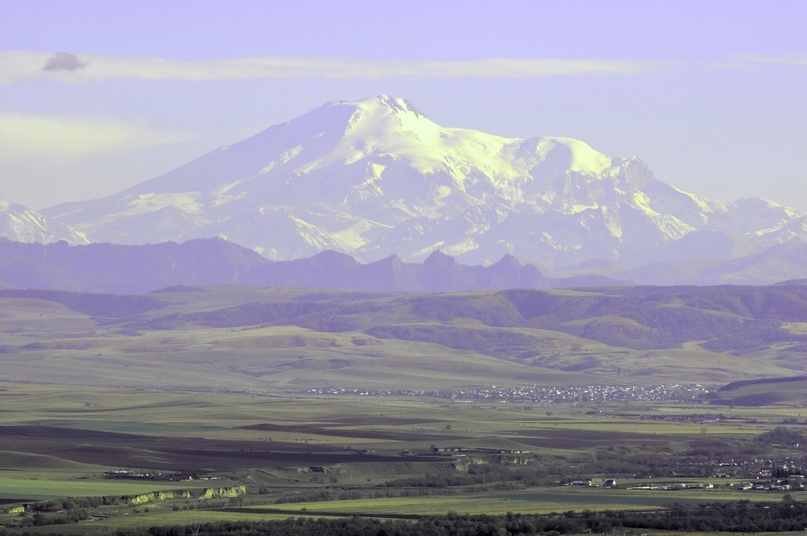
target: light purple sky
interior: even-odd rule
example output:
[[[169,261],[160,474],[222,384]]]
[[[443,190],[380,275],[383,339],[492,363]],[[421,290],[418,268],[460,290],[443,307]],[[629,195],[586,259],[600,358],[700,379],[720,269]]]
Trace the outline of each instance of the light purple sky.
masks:
[[[407,98],[438,124],[518,137],[554,135],[578,138],[610,156],[640,156],[661,180],[705,197],[729,201],[742,197],[763,197],[807,211],[807,1],[684,0],[362,1],[161,1],[0,0],[0,197],[38,209],[61,202],[101,197],[163,173],[223,145],[228,145],[333,100],[355,100],[382,93]]]

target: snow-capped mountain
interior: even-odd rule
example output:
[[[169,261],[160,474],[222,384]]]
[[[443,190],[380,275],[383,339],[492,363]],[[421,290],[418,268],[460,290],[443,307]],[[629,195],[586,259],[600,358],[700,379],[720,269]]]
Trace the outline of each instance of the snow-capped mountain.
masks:
[[[382,96],[362,100],[330,103],[291,121],[270,128],[237,144],[219,149],[173,171],[104,199],[59,205],[43,212],[74,227],[95,241],[133,244],[221,236],[278,261],[309,256],[323,250],[344,251],[363,261],[374,261],[396,254],[405,261],[421,261],[438,249],[466,264],[492,264],[507,254],[557,268],[599,258],[627,266],[696,258],[734,258],[788,241],[807,241],[807,221],[802,214],[765,200],[744,200],[733,204],[707,200],[655,179],[648,166],[637,158],[610,158],[578,140],[557,137],[505,138],[471,130],[441,127],[428,119],[408,101]]]
[[[19,242],[27,242],[50,243],[64,240],[73,245],[88,244],[89,240],[81,233],[60,222],[51,220],[39,213],[19,204],[14,204],[0,198],[0,237]]]

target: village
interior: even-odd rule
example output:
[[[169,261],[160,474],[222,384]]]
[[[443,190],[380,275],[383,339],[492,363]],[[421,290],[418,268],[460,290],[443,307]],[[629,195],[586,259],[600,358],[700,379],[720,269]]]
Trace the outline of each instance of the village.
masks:
[[[696,402],[711,390],[701,385],[657,384],[659,385],[598,385],[576,386],[541,386],[503,387],[491,386],[452,391],[434,391],[399,389],[394,390],[384,389],[323,387],[319,388],[292,390],[289,394],[367,396],[391,396],[440,398],[454,400],[488,400],[492,401],[542,404],[579,404],[609,402],[652,402],[663,401]]]

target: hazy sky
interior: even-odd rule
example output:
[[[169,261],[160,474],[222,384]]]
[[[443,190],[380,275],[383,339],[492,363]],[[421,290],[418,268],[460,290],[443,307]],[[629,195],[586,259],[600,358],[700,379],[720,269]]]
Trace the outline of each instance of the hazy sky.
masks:
[[[61,202],[106,196],[175,168],[222,145],[228,145],[333,100],[355,100],[382,93],[408,99],[438,124],[518,137],[554,135],[578,138],[610,156],[640,156],[660,179],[704,197],[732,201],[740,197],[764,197],[807,211],[807,2],[766,0],[452,1],[156,1],[0,0],[0,197],[38,209]]]

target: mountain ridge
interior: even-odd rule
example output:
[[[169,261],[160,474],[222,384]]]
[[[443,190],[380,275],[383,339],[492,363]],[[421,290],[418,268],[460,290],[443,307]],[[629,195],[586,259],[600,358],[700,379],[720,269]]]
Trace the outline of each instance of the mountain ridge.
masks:
[[[141,293],[178,285],[231,284],[342,289],[355,291],[410,292],[448,292],[518,288],[557,288],[641,285],[767,285],[796,280],[803,276],[807,258],[807,244],[784,244],[737,259],[720,262],[699,260],[687,263],[661,263],[626,271],[611,263],[593,261],[570,271],[546,273],[533,264],[524,262],[508,254],[492,265],[466,265],[437,250],[421,263],[406,263],[395,255],[370,263],[361,263],[347,254],[326,250],[311,257],[284,261],[271,261],[246,248],[219,238],[141,245],[91,244],[70,246],[65,241],[48,244],[14,242],[0,237],[0,288],[35,288],[79,292]]]
[[[625,284],[616,280],[595,276],[580,276],[568,279],[545,277],[537,267],[506,257],[489,267],[461,265],[445,254],[435,251],[421,264],[405,263],[395,256],[364,265],[342,252],[324,251],[308,258],[285,261],[271,261],[246,248],[219,238],[191,240],[183,243],[168,242],[146,245],[95,244],[71,246],[64,242],[48,244],[22,243],[0,238],[0,288],[31,288],[77,292],[102,292],[124,294],[151,292],[165,287],[223,284],[324,288],[361,291],[386,291],[442,292],[501,289],[517,286],[528,288],[564,287],[579,284]]]
[[[63,240],[71,244],[86,244],[90,242],[84,234],[79,232],[67,225],[51,220],[43,215],[20,204],[16,204],[0,198],[0,237],[4,237],[15,241],[48,243]]]

